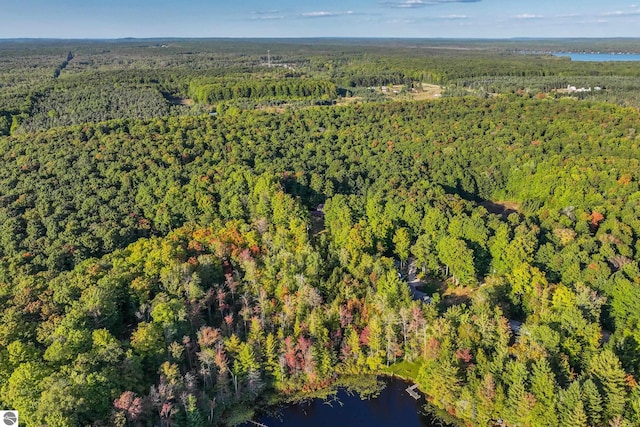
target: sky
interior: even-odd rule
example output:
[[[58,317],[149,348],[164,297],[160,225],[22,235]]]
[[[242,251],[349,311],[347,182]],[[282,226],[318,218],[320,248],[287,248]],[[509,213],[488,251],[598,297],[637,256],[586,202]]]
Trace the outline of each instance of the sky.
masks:
[[[626,0],[307,0],[232,0],[228,1],[214,0],[0,0],[0,38],[85,38],[162,37],[389,37],[462,38],[566,37],[640,37],[640,5]]]

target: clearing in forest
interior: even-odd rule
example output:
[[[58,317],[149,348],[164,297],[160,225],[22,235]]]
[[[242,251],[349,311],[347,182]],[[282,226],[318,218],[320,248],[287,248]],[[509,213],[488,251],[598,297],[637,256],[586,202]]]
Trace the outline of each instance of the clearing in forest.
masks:
[[[442,93],[442,87],[437,85],[429,84],[422,83],[421,89],[411,93],[412,97],[416,100],[420,100],[435,99],[440,97]]]
[[[509,216],[512,213],[518,213],[520,209],[520,204],[516,202],[510,201],[494,201],[486,200],[479,203],[482,206],[490,213],[501,215],[505,218]]]

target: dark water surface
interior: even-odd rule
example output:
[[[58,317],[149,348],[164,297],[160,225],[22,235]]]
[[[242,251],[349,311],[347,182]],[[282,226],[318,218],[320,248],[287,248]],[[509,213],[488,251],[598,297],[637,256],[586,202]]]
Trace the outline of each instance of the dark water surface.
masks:
[[[385,427],[389,426],[408,427],[439,427],[445,425],[438,420],[429,415],[423,414],[424,399],[414,400],[405,390],[410,384],[398,379],[387,378],[383,380],[387,385],[380,393],[378,397],[366,400],[362,400],[359,395],[350,393],[341,388],[335,397],[331,397],[326,401],[320,399],[275,409],[273,415],[258,416],[255,421],[269,427],[339,427],[343,426],[352,427]],[[253,424],[248,423],[244,425],[249,427]]]
[[[558,52],[553,54],[556,56],[565,57],[570,57],[572,61],[590,61],[599,62],[622,61],[640,61],[640,54],[609,53],[580,53],[562,52]]]

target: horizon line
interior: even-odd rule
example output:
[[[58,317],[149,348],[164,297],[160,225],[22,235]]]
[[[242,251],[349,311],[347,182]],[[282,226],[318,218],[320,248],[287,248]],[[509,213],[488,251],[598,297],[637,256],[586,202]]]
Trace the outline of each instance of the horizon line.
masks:
[[[452,41],[466,40],[477,41],[499,40],[504,41],[547,40],[640,40],[640,36],[615,36],[599,37],[577,36],[570,37],[556,36],[538,37],[524,36],[502,37],[395,37],[373,36],[302,36],[298,37],[286,36],[236,36],[232,37],[218,36],[166,36],[132,37],[124,36],[126,37],[0,37],[0,41],[133,41],[156,40],[346,40],[429,40]]]

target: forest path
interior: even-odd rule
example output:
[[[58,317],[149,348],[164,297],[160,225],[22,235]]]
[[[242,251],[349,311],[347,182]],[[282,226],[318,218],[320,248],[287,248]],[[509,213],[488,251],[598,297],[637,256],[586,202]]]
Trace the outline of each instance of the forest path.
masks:
[[[408,259],[407,275],[406,279],[411,291],[412,295],[415,300],[420,300],[424,301],[425,297],[430,298],[427,294],[417,289],[425,284],[417,277],[417,262],[413,257]]]

